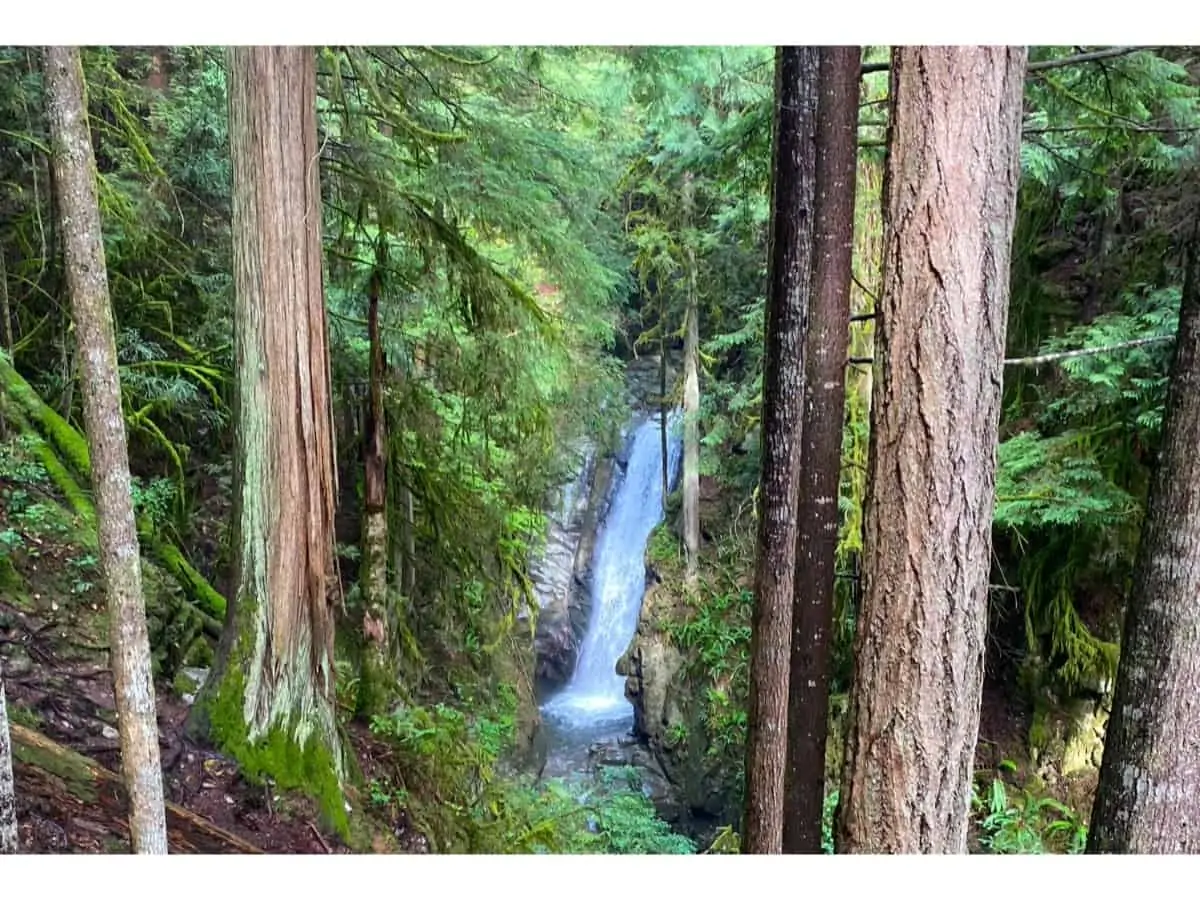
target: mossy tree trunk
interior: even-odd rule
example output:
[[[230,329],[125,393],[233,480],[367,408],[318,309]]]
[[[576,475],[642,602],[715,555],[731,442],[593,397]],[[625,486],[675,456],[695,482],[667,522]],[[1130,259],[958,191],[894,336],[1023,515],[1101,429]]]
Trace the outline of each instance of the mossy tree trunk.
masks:
[[[1200,695],[1200,453],[1200,252],[1200,233],[1197,229],[1189,249],[1162,446],[1150,494],[1126,616],[1121,655],[1089,834],[1089,853],[1194,853],[1200,850],[1200,718],[1197,714],[1197,699]]]
[[[366,719],[384,711],[394,689],[394,672],[391,664],[388,568],[387,452],[388,448],[383,391],[386,365],[379,325],[380,278],[377,272],[370,281],[368,314],[369,356],[368,393],[363,445],[364,483],[364,510],[362,524],[362,569],[360,581],[363,600],[363,652],[358,699],[358,714]]]
[[[16,812],[16,803],[12,761],[12,749],[3,676],[3,666],[0,664],[0,855],[17,853],[19,846]]]
[[[886,176],[884,286],[878,309],[869,487],[865,507],[864,597],[859,615],[838,834],[839,853],[965,853],[983,674],[996,452],[1009,281],[1009,263],[1018,184],[1021,111],[1026,49],[1018,47],[903,47],[892,52],[890,135]]]
[[[801,431],[801,466],[788,707],[788,757],[784,851],[790,853],[821,853],[830,668],[830,636],[833,620],[841,468],[853,250],[859,90],[861,49],[857,47],[823,47],[820,52],[819,94],[816,127],[815,225],[811,312],[806,347],[805,399]]]
[[[195,724],[240,761],[249,775],[271,775],[281,787],[304,789],[317,796],[335,826],[345,827],[341,795],[343,767],[335,715],[333,590],[335,479],[323,284],[314,51],[305,47],[232,47],[227,52],[233,192],[232,212],[237,386],[235,512],[235,588],[214,672],[197,707]]]
[[[0,244],[0,351],[12,357],[13,337],[10,306],[7,282],[7,274],[3,246]],[[5,421],[0,416],[0,440],[7,438],[7,427]]]
[[[805,374],[804,351],[810,289],[815,167],[814,139],[818,47],[780,47],[777,51],[768,292],[762,416],[763,442],[756,557],[755,598],[752,625],[745,794],[746,809],[742,847],[744,853],[781,853],[783,833],[787,708],[796,535],[796,503],[799,481],[800,433]]]
[[[142,586],[140,554],[135,519],[111,305],[109,297],[96,184],[96,172],[84,93],[83,72],[77,47],[47,47],[44,56],[48,118],[57,191],[57,207],[63,238],[67,286],[71,301],[82,380],[83,413],[92,461],[92,486],[97,518],[101,573],[104,579],[110,625],[110,652],[124,776],[129,795],[131,840],[136,853],[166,854],[167,840],[154,685]]]
[[[699,308],[694,238],[692,234],[695,203],[695,177],[689,172],[684,177],[683,196],[684,234],[682,239],[685,246],[687,290],[686,295],[684,349],[684,436],[682,502],[685,555],[685,577],[688,587],[695,587],[698,574],[698,559],[700,544],[699,492],[700,439],[699,334]]]

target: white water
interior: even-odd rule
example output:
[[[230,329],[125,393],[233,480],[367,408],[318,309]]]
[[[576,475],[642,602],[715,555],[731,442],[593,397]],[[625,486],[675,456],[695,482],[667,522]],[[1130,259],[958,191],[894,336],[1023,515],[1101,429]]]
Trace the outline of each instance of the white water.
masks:
[[[657,415],[636,426],[624,472],[614,486],[611,503],[597,539],[592,559],[591,614],[573,677],[563,690],[543,705],[543,713],[563,738],[565,732],[594,733],[632,722],[633,710],[624,693],[625,678],[615,673],[616,662],[627,649],[635,633],[645,589],[645,551],[650,532],[662,521],[663,513],[660,419]],[[677,415],[668,416],[668,482],[674,486],[682,452]]]

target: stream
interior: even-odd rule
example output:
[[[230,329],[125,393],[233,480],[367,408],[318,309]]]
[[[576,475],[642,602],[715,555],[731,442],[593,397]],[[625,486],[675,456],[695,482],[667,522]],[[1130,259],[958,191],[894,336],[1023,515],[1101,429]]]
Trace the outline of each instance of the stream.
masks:
[[[659,416],[653,416],[634,425],[624,469],[615,474],[609,509],[599,531],[592,558],[591,615],[580,649],[575,671],[565,687],[541,706],[548,739],[546,777],[581,772],[587,767],[589,748],[597,741],[627,737],[631,731],[634,710],[624,693],[625,678],[615,673],[615,666],[635,634],[645,589],[645,551],[650,534],[663,518],[662,455]],[[668,417],[668,480],[672,489],[678,476],[682,452],[677,413]]]

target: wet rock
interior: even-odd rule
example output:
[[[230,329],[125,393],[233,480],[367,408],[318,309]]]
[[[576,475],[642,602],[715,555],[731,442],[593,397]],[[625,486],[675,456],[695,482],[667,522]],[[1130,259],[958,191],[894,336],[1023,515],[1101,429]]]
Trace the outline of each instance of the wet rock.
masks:
[[[176,692],[186,705],[192,705],[195,701],[196,696],[207,680],[210,670],[206,668],[188,667],[181,667],[178,671],[174,684]]]
[[[700,706],[704,692],[699,686],[689,683],[682,655],[658,624],[672,618],[675,598],[666,586],[651,578],[643,604],[635,637],[617,665],[618,673],[626,677],[625,694],[634,707],[635,721],[634,733],[640,740],[640,753],[650,758],[652,765],[636,753],[630,757],[648,773],[649,794],[660,816],[694,839],[701,840],[717,825],[733,822],[737,814],[736,797],[738,786],[723,762],[709,755]]]
[[[545,547],[539,558],[532,563],[530,573],[539,607],[534,643],[537,683],[543,696],[564,685],[574,672],[580,645],[590,617],[590,563],[598,526],[610,498],[613,462],[608,459],[595,460],[593,448],[586,448],[581,467],[574,481],[564,487],[557,507],[551,511]]]

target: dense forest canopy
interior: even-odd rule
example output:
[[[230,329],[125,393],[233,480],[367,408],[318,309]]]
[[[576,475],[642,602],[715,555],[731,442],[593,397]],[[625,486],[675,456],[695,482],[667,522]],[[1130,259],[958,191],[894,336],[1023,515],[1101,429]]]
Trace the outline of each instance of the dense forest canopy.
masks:
[[[299,141],[286,96],[267,84],[257,101],[233,90],[230,53],[218,47],[90,46],[79,49],[156,691],[166,780],[196,749],[233,765],[219,787],[242,801],[263,782],[296,796],[262,815],[261,839],[192,790],[169,817],[193,816],[188,846],[312,850],[304,803],[321,814],[317,847],[440,852],[730,852],[744,830],[758,540],[771,384],[767,354],[780,226],[776,48],[748,46],[323,46],[310,50],[316,151],[278,182],[316,187],[314,288],[324,301],[303,314],[273,304],[273,274],[296,268],[281,252],[237,275],[253,218],[261,248],[298,240],[310,213],[249,177],[258,128]],[[1121,643],[1167,411],[1197,198],[1200,55],[1193,47],[1032,46],[1024,68],[1003,345],[986,607],[987,639],[969,846],[982,853],[1083,850]],[[116,742],[79,742],[51,720],[65,716],[111,730],[113,698],[79,686],[107,665],[105,575],[86,410],[88,357],[74,310],[52,107],[43,48],[2,47],[0,55],[0,656],[14,738],[18,819],[32,817],[47,745],[120,772]],[[266,330],[311,334],[326,370],[332,489],[328,605],[338,777],[317,776],[303,735],[257,737],[228,691],[249,528],[246,472],[258,470],[247,440],[246,292],[259,278]],[[883,46],[861,48],[845,371],[829,643],[824,848],[832,853],[866,556],[864,518],[883,359],[877,358],[887,267],[890,163],[896,159],[896,56]],[[635,471],[631,434],[656,415],[662,418],[659,518],[641,554],[648,572],[628,650],[610,664],[626,678],[633,737],[598,743],[557,732],[541,708],[568,681],[596,613],[597,533]],[[307,454],[320,442],[264,399],[274,435],[300,428]],[[559,588],[546,581],[561,546],[568,562]],[[679,444],[683,474],[668,484],[668,450]],[[298,375],[300,395],[324,379]],[[103,845],[69,829],[78,847]]]

